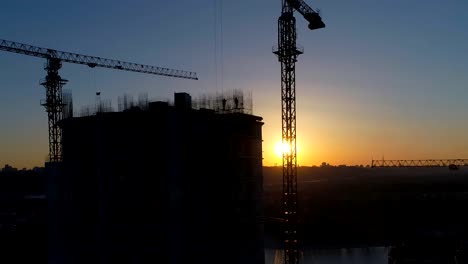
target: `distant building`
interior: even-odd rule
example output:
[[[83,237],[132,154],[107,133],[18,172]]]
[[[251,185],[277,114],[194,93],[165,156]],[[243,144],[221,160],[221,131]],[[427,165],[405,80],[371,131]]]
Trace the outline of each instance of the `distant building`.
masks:
[[[3,167],[2,172],[7,173],[16,172],[17,170],[17,169],[7,164],[5,164],[4,169]]]
[[[49,248],[50,263],[237,263],[264,263],[263,228],[258,219],[262,212],[262,118],[237,111],[193,109],[190,94],[177,93],[174,106],[161,102],[149,103],[145,109],[130,107],[122,112],[100,113],[90,116],[66,119],[61,122],[63,133],[63,164],[48,164],[50,213]]]

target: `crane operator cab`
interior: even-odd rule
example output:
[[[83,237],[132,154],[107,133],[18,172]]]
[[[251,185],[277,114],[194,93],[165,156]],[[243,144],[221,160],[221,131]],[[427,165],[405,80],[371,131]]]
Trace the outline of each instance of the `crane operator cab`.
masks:
[[[309,27],[310,30],[313,30],[323,28],[325,27],[325,25],[322,20],[319,14],[317,13],[308,13],[304,15],[304,17],[309,23],[308,27]]]

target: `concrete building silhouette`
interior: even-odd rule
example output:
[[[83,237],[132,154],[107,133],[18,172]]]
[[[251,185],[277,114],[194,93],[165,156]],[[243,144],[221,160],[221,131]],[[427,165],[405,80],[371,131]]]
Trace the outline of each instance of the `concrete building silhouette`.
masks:
[[[237,111],[218,111],[206,109],[193,109],[190,95],[183,93],[175,93],[174,106],[164,102],[150,102],[145,109],[130,107],[122,112],[99,113],[89,116],[64,119],[60,124],[63,130],[63,164],[48,164],[49,184],[49,263],[257,263],[264,263],[263,238],[263,226],[258,220],[262,213],[262,118]]]

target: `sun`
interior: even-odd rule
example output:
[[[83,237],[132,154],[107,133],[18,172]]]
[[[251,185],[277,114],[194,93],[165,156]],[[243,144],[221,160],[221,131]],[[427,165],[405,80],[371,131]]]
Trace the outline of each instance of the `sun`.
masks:
[[[287,143],[283,143],[282,141],[278,141],[275,146],[274,149],[276,155],[280,158],[282,158],[283,154],[288,154],[290,151],[290,149]]]

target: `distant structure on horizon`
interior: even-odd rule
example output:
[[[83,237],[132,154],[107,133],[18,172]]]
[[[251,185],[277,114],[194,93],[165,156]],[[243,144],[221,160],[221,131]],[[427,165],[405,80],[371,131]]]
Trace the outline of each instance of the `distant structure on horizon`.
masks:
[[[263,224],[258,220],[262,214],[262,118],[251,114],[251,103],[240,94],[233,93],[230,97],[207,97],[200,101],[193,101],[188,93],[175,93],[173,106],[166,102],[150,102],[141,99],[139,103],[131,103],[128,97],[119,101],[121,112],[98,112],[92,115],[65,119],[60,122],[63,133],[63,162],[45,164],[49,177],[49,255],[52,263],[201,263],[264,264]]]
[[[468,159],[437,159],[415,160],[387,160],[381,159],[383,160],[372,160],[371,165],[372,168],[396,167],[447,167],[452,170],[458,169],[459,167],[468,166]]]

